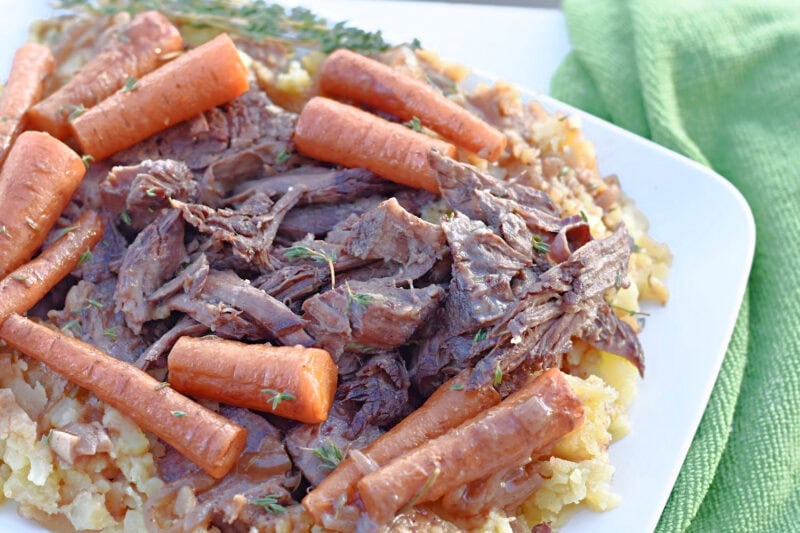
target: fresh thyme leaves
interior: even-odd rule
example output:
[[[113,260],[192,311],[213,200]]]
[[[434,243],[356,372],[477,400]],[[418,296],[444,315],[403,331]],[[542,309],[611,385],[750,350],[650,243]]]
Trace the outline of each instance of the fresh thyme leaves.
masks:
[[[274,412],[282,401],[289,401],[297,399],[293,394],[284,391],[282,392],[272,389],[262,389],[262,393],[270,395],[268,400],[271,404],[272,409]]]
[[[496,365],[493,377],[493,384],[495,387],[499,386],[502,382],[503,378],[503,374],[498,361]]]
[[[189,415],[185,412],[180,410],[174,410],[170,412],[174,417],[179,418],[187,417]]]
[[[80,334],[82,331],[79,320],[75,319],[66,323],[61,329],[61,330],[65,332],[73,330]]]
[[[92,258],[92,252],[89,250],[85,250],[81,255],[79,259],[78,264],[81,265],[83,264]]]
[[[32,219],[29,217],[25,217],[25,221],[26,223],[32,230],[37,231],[40,229],[38,224]]]
[[[534,235],[532,246],[534,250],[540,253],[545,254],[549,253],[550,247],[548,243],[544,242],[540,235]]]
[[[285,150],[281,150],[276,157],[276,162],[280,164],[284,163],[290,158],[290,154]]]
[[[118,39],[122,42],[126,43],[130,42],[130,38],[127,35],[127,34],[122,31],[120,31],[117,35]]]
[[[311,452],[322,461],[321,469],[330,470],[334,470],[339,463],[344,459],[345,453],[329,438],[327,443],[315,448],[308,448],[307,450]]]
[[[117,340],[118,335],[116,326],[108,328],[107,328],[103,330],[103,334],[104,336],[109,338],[113,341]]]
[[[135,77],[131,76],[126,80],[126,82],[122,88],[122,92],[129,92],[135,89],[138,80]]]
[[[87,298],[87,301],[88,305],[92,306],[98,309],[100,309],[104,308],[104,304],[101,302],[97,300],[91,298]]]
[[[390,47],[383,39],[381,32],[370,32],[347,26],[344,21],[331,26],[325,19],[317,16],[307,9],[298,7],[290,9],[260,0],[234,2],[227,0],[165,0],[157,2],[153,0],[61,0],[56,7],[99,15],[111,15],[123,11],[134,13],[156,9],[179,25],[202,29],[207,28],[236,34],[258,41],[271,38],[299,46],[319,49],[325,53],[329,53],[339,48],[346,48],[364,53],[373,53],[386,50]]]
[[[422,132],[423,128],[420,120],[418,117],[414,116],[412,119],[404,123],[405,126],[417,132]]]
[[[650,314],[646,312],[637,311],[619,306],[611,305],[612,308],[626,314],[630,316],[650,316]]]
[[[77,118],[83,114],[87,109],[83,104],[75,105],[69,104],[62,107],[62,111],[69,111],[68,120],[71,121]]]
[[[165,388],[171,387],[169,386],[171,385],[167,382],[159,382],[158,384],[154,386],[154,390],[157,391],[159,391]]]
[[[368,294],[362,293],[353,293],[349,285],[349,283],[345,282],[345,286],[347,294],[348,302],[352,302],[362,307],[366,308],[371,304],[372,300],[372,296]]]
[[[454,383],[450,388],[451,390],[458,391],[464,390],[464,385],[460,383]]]
[[[488,333],[486,329],[482,328],[480,328],[476,333],[473,338],[473,344],[475,344],[483,341],[486,340],[487,336]]]
[[[409,45],[409,46],[412,50],[416,50],[422,48],[421,42],[418,38],[414,38]]]
[[[337,260],[337,256],[335,252],[329,253],[325,251],[316,250],[304,245],[297,245],[284,249],[284,257],[291,260],[298,259],[310,259],[317,262],[327,262],[331,278],[331,287],[335,289],[335,273],[334,264]]]
[[[95,161],[94,157],[88,154],[86,154],[81,157],[81,159],[85,167],[88,169],[91,163]]]
[[[564,167],[563,165],[560,171],[560,177],[562,177],[566,176],[569,172],[570,168],[569,167],[565,165]]]
[[[251,501],[252,504],[263,507],[266,511],[272,514],[286,514],[286,508],[282,505],[278,503],[279,495],[273,494],[268,495]]]
[[[127,211],[123,211],[120,215],[120,220],[127,225],[131,225],[131,218]]]
[[[424,484],[413,498],[400,510],[400,514],[404,513],[415,506],[430,489],[441,474],[441,469],[438,463],[426,480]]]
[[[588,217],[584,210],[580,210],[579,214],[580,214],[582,220],[586,223],[588,223]]]
[[[145,191],[145,195],[148,197],[154,197],[157,195],[154,187],[150,187]]]

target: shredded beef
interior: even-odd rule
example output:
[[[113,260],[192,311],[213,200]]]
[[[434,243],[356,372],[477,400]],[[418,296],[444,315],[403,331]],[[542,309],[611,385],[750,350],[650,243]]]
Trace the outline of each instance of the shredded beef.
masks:
[[[434,285],[419,289],[394,287],[391,283],[381,281],[355,282],[308,298],[302,306],[309,334],[336,358],[346,350],[358,353],[374,353],[378,351],[390,350],[405,344],[428,319],[439,305],[445,294],[441,287]]]
[[[116,358],[128,362],[134,362],[146,347],[144,339],[127,327],[123,314],[114,310],[114,294],[117,278],[110,277],[96,284],[88,281],[80,281],[72,287],[67,295],[64,307],[61,311],[49,311],[48,317],[52,323],[89,343]]]
[[[383,200],[378,195],[358,199],[350,203],[311,205],[294,209],[287,214],[282,221],[279,230],[281,236],[290,241],[300,240],[309,234],[319,237],[323,237],[337,225],[353,214],[358,215],[365,213],[379,204]]]
[[[100,186],[101,195],[106,208],[117,214],[126,212],[131,219],[131,227],[140,230],[157,218],[161,210],[170,206],[170,199],[188,202],[196,201],[199,194],[199,188],[192,174],[184,162],[169,160],[146,160],[136,165],[114,167]]]
[[[644,359],[641,345],[635,331],[625,322],[618,317],[609,305],[601,305],[593,321],[587,324],[581,334],[580,338],[598,349],[618,355],[626,359],[636,366],[640,374],[644,376]]]
[[[175,273],[178,268],[187,258],[183,241],[184,237],[183,223],[179,210],[168,210],[143,230],[129,247],[123,259],[114,296],[116,309],[122,312],[129,328],[136,333],[140,333],[145,322],[166,316],[153,316],[155,306],[146,298]]]
[[[98,283],[110,278],[119,271],[129,243],[118,230],[115,224],[115,216],[107,210],[101,210],[99,214],[104,225],[104,231],[102,239],[93,249],[88,259],[73,270],[72,275],[94,283]]]

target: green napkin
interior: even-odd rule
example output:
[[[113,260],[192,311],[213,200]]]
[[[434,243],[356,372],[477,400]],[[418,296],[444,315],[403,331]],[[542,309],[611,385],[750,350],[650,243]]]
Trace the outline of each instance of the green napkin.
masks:
[[[756,217],[757,247],[744,305],[710,402],[657,529],[661,531],[800,531],[800,282],[800,170],[800,1],[721,0],[717,1],[663,0],[565,0],[564,8],[573,50],[553,77],[551,91],[554,96],[712,167],[744,193]]]

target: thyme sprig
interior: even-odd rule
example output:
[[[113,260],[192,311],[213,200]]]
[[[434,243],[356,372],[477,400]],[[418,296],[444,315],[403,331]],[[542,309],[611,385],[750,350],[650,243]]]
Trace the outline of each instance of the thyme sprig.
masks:
[[[328,264],[331,278],[331,289],[335,288],[335,273],[334,264],[338,258],[335,251],[327,252],[323,250],[317,250],[305,245],[297,245],[284,249],[284,257],[291,260],[298,259],[309,259],[318,262],[325,262]]]
[[[268,512],[272,514],[286,514],[286,508],[282,505],[278,503],[279,495],[275,494],[270,494],[258,499],[251,500],[251,504],[263,507]]]
[[[271,405],[272,410],[275,411],[280,403],[284,401],[291,401],[297,398],[291,393],[284,391],[279,391],[272,389],[265,388],[267,389],[262,389],[262,393],[269,395],[268,401]]]
[[[240,35],[258,41],[269,38],[300,46],[319,49],[325,53],[329,53],[339,48],[346,48],[364,53],[374,53],[389,49],[380,32],[369,32],[349,26],[343,21],[331,26],[327,20],[316,15],[307,9],[299,7],[289,9],[259,0],[236,2],[220,0],[62,0],[56,4],[58,8],[97,15],[112,15],[124,11],[135,13],[151,10],[158,10],[177,24],[202,29],[213,29]]]
[[[344,458],[345,454],[329,437],[326,443],[314,448],[303,448],[313,453],[316,457],[320,459],[322,463],[321,468],[328,470],[334,470]]]

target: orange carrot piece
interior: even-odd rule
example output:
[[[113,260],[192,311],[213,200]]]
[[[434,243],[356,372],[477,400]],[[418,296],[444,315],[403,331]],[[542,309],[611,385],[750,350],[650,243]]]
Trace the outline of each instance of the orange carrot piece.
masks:
[[[231,38],[226,34],[222,34],[139,79],[132,89],[119,91],[71,121],[70,127],[83,152],[99,160],[130,146],[172,125],[179,123],[216,106],[226,103],[247,91],[249,87],[246,69]]]
[[[338,373],[336,365],[327,351],[299,346],[248,345],[240,342],[213,337],[200,338],[182,337],[175,344],[168,357],[169,382],[172,387],[188,395],[217,400],[224,403],[255,409],[311,424],[321,423],[326,420],[335,394]]]
[[[24,118],[25,114],[31,106],[38,102],[42,95],[44,78],[54,70],[54,58],[48,47],[33,43],[28,43],[19,48],[15,54],[7,83],[5,87],[0,105],[0,165],[5,160],[7,153],[16,137],[22,132],[26,125]]]
[[[368,515],[378,525],[387,524],[400,509],[407,505],[435,501],[460,486],[529,460],[533,453],[544,451],[554,442],[580,425],[583,420],[583,406],[559,370],[551,369],[541,374],[502,402],[452,430],[423,444],[363,477],[358,483],[358,491]]]
[[[11,313],[21,314],[29,310],[78,265],[83,254],[93,248],[103,236],[103,222],[94,211],[87,211],[82,214],[74,227],[33,260],[25,264],[0,281],[0,324]]]
[[[26,131],[21,134],[14,144],[0,172],[0,279],[30,259],[34,253],[43,243],[49,231],[54,225],[84,176],[86,168],[80,157],[62,142],[45,133]]]
[[[416,116],[423,125],[435,131],[456,144],[491,161],[497,160],[505,148],[507,141],[503,134],[466,109],[460,106],[427,84],[395,70],[382,63],[345,49],[339,49],[331,54],[322,65],[320,76],[320,89],[327,94],[348,98],[394,115],[405,122]]]
[[[12,347],[42,362],[74,383],[90,391],[101,400],[131,418],[137,425],[155,434],[215,478],[221,478],[234,466],[246,445],[247,430],[189,399],[130,364],[116,359],[89,344],[15,314],[11,314],[0,326],[0,336]]]
[[[32,108],[27,115],[32,128],[48,132],[59,139],[64,139],[69,136],[68,117],[82,109],[92,107],[122,88],[130,77],[138,79],[164,63],[163,56],[182,50],[183,44],[179,31],[161,13],[150,11],[135,16],[128,27],[111,40],[106,48],[86,63],[64,86]]]
[[[361,452],[377,464],[381,466],[411,450],[457,426],[500,402],[500,395],[490,386],[472,391],[462,390],[469,376],[458,375],[441,386],[418,408],[387,432],[380,436]],[[346,494],[346,502],[351,501],[356,489],[356,484],[363,474],[352,458],[347,457],[315,488],[303,498],[302,503],[315,520],[318,525],[323,525],[323,514],[333,514],[338,500]]]
[[[356,108],[322,97],[315,97],[309,101],[303,109],[295,128],[294,139],[299,152],[313,158],[350,167],[364,167],[385,178],[406,185],[438,193],[438,184],[435,173],[428,160],[428,151],[435,149],[451,157],[455,157],[455,146],[414,131],[402,125],[390,122]]]

